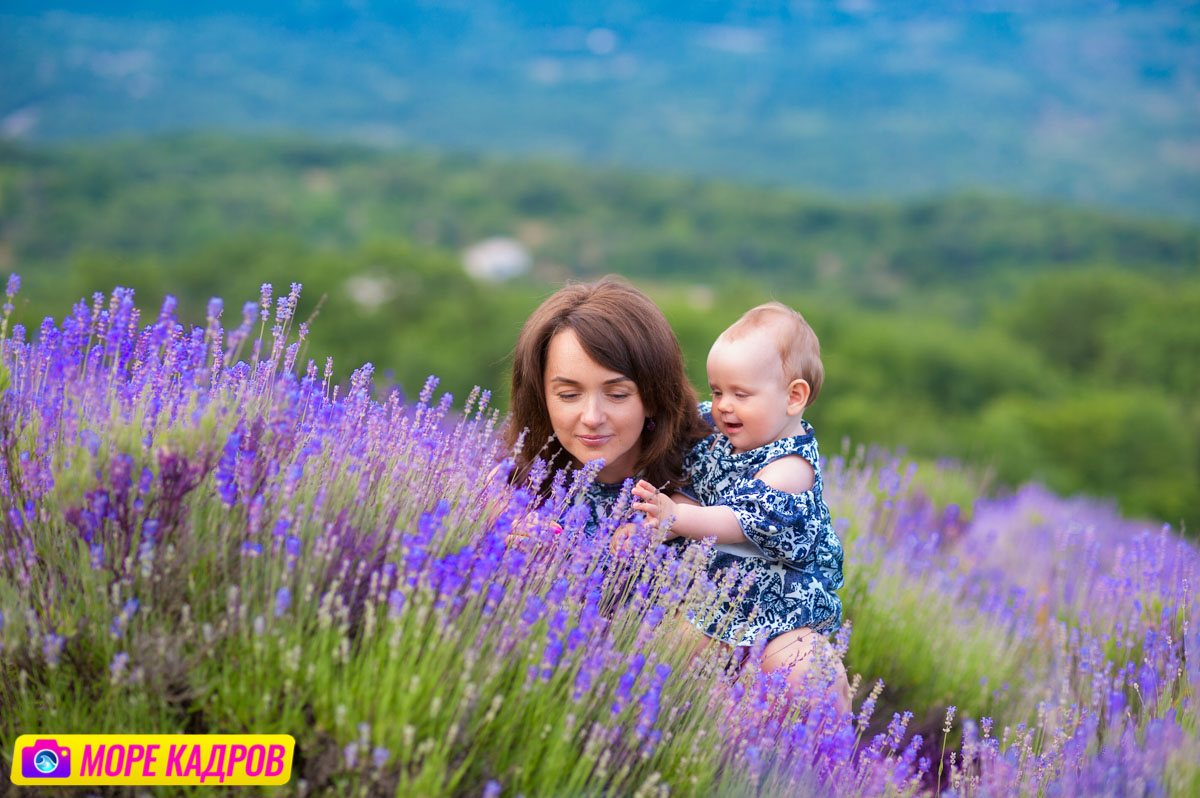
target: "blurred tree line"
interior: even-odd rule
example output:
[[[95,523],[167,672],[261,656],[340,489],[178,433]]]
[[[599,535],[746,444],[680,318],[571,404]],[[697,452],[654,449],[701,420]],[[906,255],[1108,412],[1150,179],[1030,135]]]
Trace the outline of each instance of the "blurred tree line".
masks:
[[[705,393],[704,359],[713,337],[748,306],[775,297],[805,312],[821,338],[828,382],[809,414],[831,454],[841,439],[903,448],[919,458],[952,457],[989,466],[1004,484],[1040,478],[1059,491],[1114,496],[1126,511],[1197,529],[1200,510],[1200,232],[1185,226],[975,195],[899,204],[844,205],[777,190],[588,170],[557,164],[484,161],[463,156],[397,155],[334,144],[163,138],[72,150],[0,149],[0,272],[19,271],[26,281],[14,318],[33,329],[46,314],[61,318],[73,300],[123,284],[137,289],[144,312],[153,312],[165,293],[177,294],[184,318],[200,321],[209,296],[224,297],[227,328],[237,323],[243,301],[257,300],[260,283],[305,285],[299,318],[315,314],[308,354],[334,357],[339,376],[370,360],[381,383],[396,383],[412,396],[431,372],[460,399],[476,384],[493,390],[504,407],[509,353],[526,314],[565,279],[619,272],[656,297],[680,336],[694,383]],[[478,281],[464,272],[457,250],[491,234],[519,238],[534,256],[533,271],[497,285]]]

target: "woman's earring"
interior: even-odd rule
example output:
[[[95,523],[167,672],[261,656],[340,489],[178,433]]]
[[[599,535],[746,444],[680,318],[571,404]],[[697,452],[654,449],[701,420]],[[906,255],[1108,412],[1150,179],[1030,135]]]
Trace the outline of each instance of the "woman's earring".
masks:
[[[645,426],[647,430],[653,431],[656,427],[655,421],[651,418],[647,417]]]

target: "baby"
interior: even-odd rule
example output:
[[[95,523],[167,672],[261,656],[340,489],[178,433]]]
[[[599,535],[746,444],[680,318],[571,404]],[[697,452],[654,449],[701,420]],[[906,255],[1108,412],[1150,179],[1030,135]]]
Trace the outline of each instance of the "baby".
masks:
[[[710,638],[735,646],[748,646],[765,637],[764,670],[800,665],[814,645],[826,644],[811,632],[829,634],[841,625],[841,602],[835,591],[843,585],[843,551],[823,498],[819,454],[813,430],[801,414],[816,397],[824,377],[817,336],[800,314],[776,301],[753,308],[718,337],[706,361],[713,402],[700,405],[718,431],[697,443],[684,462],[695,504],[686,497],[666,495],[644,480],[637,483],[635,508],[645,513],[652,524],[669,526],[671,534],[697,540],[713,536],[717,543],[708,569],[711,577],[736,564],[741,579],[754,578],[741,603],[726,602],[702,632]]]

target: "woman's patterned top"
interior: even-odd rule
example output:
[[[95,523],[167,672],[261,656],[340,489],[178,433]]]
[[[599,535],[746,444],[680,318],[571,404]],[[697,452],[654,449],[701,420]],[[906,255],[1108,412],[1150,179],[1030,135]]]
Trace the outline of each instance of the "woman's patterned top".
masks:
[[[747,646],[764,634],[768,638],[805,626],[829,635],[841,625],[841,602],[835,591],[843,585],[843,550],[822,495],[823,484],[818,446],[811,426],[804,422],[805,434],[782,439],[746,452],[733,453],[730,440],[717,432],[695,445],[685,460],[685,471],[693,482],[688,492],[703,505],[724,505],[734,510],[748,542],[715,547],[709,566],[710,577],[718,578],[721,572],[735,564],[739,569],[739,580],[754,579],[740,605],[728,600],[721,606],[713,623],[703,630],[709,636],[734,645]],[[789,494],[772,488],[754,476],[769,463],[789,455],[800,455],[814,467],[814,487],[805,493]],[[711,402],[700,403],[702,413],[711,424]]]
[[[625,488],[625,482],[607,483],[593,481],[579,493],[577,504],[588,508],[588,516],[581,532],[589,538],[594,537],[606,523],[610,532],[629,518],[632,496]],[[629,487],[633,485],[636,480],[629,480]]]

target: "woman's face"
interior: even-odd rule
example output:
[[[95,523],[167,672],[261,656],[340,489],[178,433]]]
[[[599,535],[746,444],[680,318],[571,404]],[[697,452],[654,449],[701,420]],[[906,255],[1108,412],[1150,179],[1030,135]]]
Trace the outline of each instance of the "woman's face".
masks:
[[[641,453],[641,437],[646,415],[636,384],[629,377],[604,368],[586,353],[573,330],[565,328],[550,340],[543,380],[546,401],[551,424],[562,446],[582,464],[603,457],[606,465],[598,474],[598,481],[612,483],[634,476],[634,469]]]

